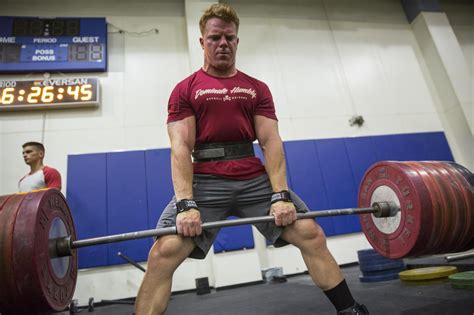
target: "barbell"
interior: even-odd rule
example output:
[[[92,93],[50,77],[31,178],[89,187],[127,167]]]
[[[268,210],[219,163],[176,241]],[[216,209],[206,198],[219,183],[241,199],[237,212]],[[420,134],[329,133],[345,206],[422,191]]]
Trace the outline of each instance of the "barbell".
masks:
[[[385,257],[396,258],[463,251],[474,247],[474,175],[461,165],[451,162],[438,162],[434,161],[412,162],[382,161],[370,166],[360,184],[358,195],[358,208],[312,211],[298,215],[298,219],[359,214],[362,229],[372,247]],[[72,216],[64,196],[54,188],[26,193],[0,196],[0,311],[2,315],[64,310],[70,303],[74,293],[77,277],[77,248],[149,237],[176,234],[176,228],[172,227],[77,240]],[[274,221],[273,215],[203,223],[201,228],[206,229]]]

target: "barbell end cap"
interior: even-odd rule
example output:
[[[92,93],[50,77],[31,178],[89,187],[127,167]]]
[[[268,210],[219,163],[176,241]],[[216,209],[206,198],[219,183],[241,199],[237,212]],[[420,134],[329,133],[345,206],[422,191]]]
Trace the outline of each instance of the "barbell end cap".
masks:
[[[71,236],[66,236],[68,237],[59,238],[55,240],[55,256],[52,256],[51,249],[50,252],[50,257],[62,257],[71,256],[72,254],[72,243]]]
[[[374,202],[372,205],[373,208],[376,208],[376,210],[373,214],[374,216],[378,218],[391,217],[398,215],[397,214],[400,210],[399,206],[396,203],[392,202],[383,201],[379,202]]]

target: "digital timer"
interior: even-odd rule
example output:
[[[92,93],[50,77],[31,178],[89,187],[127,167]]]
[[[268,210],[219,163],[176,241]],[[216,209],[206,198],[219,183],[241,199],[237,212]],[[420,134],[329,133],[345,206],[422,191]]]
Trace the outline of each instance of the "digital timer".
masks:
[[[99,102],[99,86],[97,78],[66,78],[64,79],[19,80],[10,80],[0,81],[0,111],[13,110],[36,109],[66,108],[89,106],[98,106]]]

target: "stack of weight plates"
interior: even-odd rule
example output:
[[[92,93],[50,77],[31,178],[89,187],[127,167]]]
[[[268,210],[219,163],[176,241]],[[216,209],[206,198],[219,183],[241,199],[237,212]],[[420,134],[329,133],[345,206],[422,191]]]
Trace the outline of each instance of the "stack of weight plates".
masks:
[[[399,272],[405,270],[405,265],[402,259],[392,259],[386,258],[379,254],[373,249],[367,249],[365,250],[360,250],[357,252],[358,256],[360,269],[363,274],[359,276],[360,282],[376,282],[383,281],[394,280],[399,278]]]
[[[448,278],[453,288],[462,289],[467,289],[474,290],[474,271],[465,271],[467,272],[462,272],[450,275]]]
[[[436,254],[452,253],[465,251],[474,248],[474,175],[463,166],[450,162],[426,161],[380,161],[373,165],[365,174],[361,182],[358,197],[358,207],[370,207],[374,202],[385,201],[390,201],[400,206],[400,210],[395,216],[378,218],[371,214],[363,214],[359,216],[363,231],[372,247],[384,256],[394,259],[406,257],[418,257]]]
[[[457,273],[457,268],[453,266],[434,266],[432,267],[428,267],[411,269],[403,271],[399,273],[400,280],[413,283],[412,284],[418,283],[423,284],[427,284],[431,282],[434,283],[433,280],[446,280],[447,277],[456,273]]]

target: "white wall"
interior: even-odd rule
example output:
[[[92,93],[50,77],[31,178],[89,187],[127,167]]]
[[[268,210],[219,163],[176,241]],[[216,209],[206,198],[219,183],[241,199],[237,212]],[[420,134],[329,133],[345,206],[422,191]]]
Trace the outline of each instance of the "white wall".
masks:
[[[435,104],[442,124],[456,160],[470,169],[474,169],[474,119],[472,86],[473,88],[472,72],[469,68],[465,53],[455,33],[446,13],[442,12],[423,12],[416,17],[412,23],[413,31],[416,37],[428,70],[426,74],[427,82],[432,82],[431,89],[433,95],[437,96]]]
[[[450,1],[444,0],[441,2],[442,6],[445,11],[466,60],[466,64],[470,77],[470,93],[471,107],[474,106],[474,17],[474,6],[472,2],[473,1],[465,0]],[[474,161],[474,141],[471,133],[471,156]],[[474,121],[474,113],[470,118],[472,123]]]
[[[474,11],[472,1],[466,0],[459,0],[455,1],[449,0],[442,0],[441,3],[442,7],[446,14],[465,56],[467,64],[471,72],[471,79],[473,76],[474,72],[474,17],[473,19]],[[474,84],[473,80],[470,81]]]
[[[304,1],[237,0],[228,2],[238,10],[241,21],[238,66],[241,70],[266,82],[272,91],[280,120],[280,130],[284,140],[310,139],[444,130],[436,109],[439,100],[418,42],[398,0],[380,0],[352,1],[346,0]],[[202,58],[197,38],[196,14],[189,13],[207,1],[164,1],[142,0],[65,1],[3,0],[1,15],[66,16],[105,16],[109,24],[109,72],[99,74],[102,91],[101,107],[96,110],[66,110],[42,112],[0,113],[0,194],[15,193],[17,180],[28,171],[21,159],[21,143],[32,140],[43,141],[47,148],[46,163],[59,168],[66,192],[67,154],[169,147],[165,124],[167,99],[173,86],[196,68]],[[225,272],[224,266],[231,270],[251,261],[255,262],[245,281],[259,280],[258,269],[285,265],[285,273],[305,271],[295,248],[269,249],[256,236],[256,249],[210,256],[203,261],[188,260],[176,273],[173,291],[192,288],[196,277],[209,276],[212,285],[232,284],[243,275]],[[134,296],[141,277],[141,272],[116,272],[128,267],[116,267],[81,271],[76,296],[85,302],[90,295],[100,299]],[[370,246],[359,233],[329,239],[328,243],[339,264],[357,261],[356,250]],[[458,26],[455,31],[462,33],[465,53],[472,56],[472,43],[464,27]],[[115,296],[104,296],[101,284],[117,287],[115,283],[129,284],[122,290],[114,290]],[[349,126],[349,119],[356,114],[365,116],[366,124],[361,128]],[[159,34],[149,33],[138,35],[131,32],[143,32],[155,28],[159,29]],[[344,245],[349,243],[354,250],[349,253]],[[22,79],[23,75],[1,76]],[[117,34],[118,29],[127,30],[125,34]]]
[[[242,20],[239,62],[241,69],[265,80],[272,89],[280,119],[282,137],[286,140],[413,132],[440,130],[441,126],[434,107],[434,102],[424,78],[424,64],[415,38],[398,1],[365,1],[361,2],[341,1],[233,1]],[[350,127],[348,121],[355,114],[363,115],[367,123],[362,128]]]

